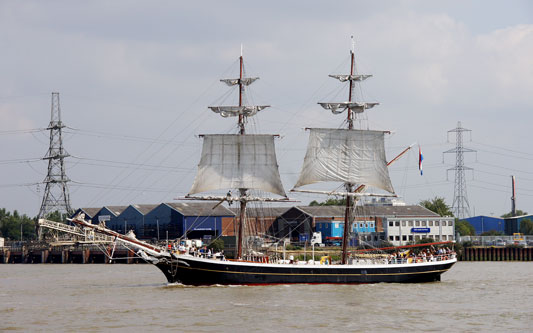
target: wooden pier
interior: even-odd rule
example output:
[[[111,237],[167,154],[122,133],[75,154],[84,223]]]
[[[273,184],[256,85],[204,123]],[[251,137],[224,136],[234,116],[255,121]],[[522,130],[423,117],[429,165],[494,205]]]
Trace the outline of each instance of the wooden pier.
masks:
[[[116,263],[144,263],[144,260],[135,256],[134,252],[128,249],[120,247],[116,248],[113,255],[115,259],[111,261],[101,249],[95,246],[80,245],[76,246],[50,246],[46,247],[40,246],[23,245],[16,247],[5,247],[0,249],[0,263],[8,264],[9,263],[21,263],[28,264],[47,263],[66,264],[71,263],[82,264],[103,263],[101,264]],[[112,251],[111,247],[107,247],[106,250],[108,254]]]
[[[461,261],[533,261],[533,248],[531,247],[526,248],[512,247],[470,247],[464,248],[458,259]]]

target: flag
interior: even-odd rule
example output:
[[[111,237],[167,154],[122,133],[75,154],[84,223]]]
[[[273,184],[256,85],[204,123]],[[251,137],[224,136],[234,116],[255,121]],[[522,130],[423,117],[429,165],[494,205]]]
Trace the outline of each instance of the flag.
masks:
[[[419,167],[420,175],[423,175],[423,168],[422,164],[424,157],[423,159],[423,154],[422,154],[420,146],[419,147]]]

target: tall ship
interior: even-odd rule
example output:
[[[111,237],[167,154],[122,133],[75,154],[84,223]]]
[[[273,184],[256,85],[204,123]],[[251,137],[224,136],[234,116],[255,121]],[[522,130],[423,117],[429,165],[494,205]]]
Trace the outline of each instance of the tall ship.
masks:
[[[223,117],[236,118],[238,127],[238,134],[214,134],[202,135],[203,146],[197,174],[191,189],[184,199],[193,200],[210,200],[215,205],[234,202],[239,204],[239,215],[235,220],[237,225],[235,259],[229,260],[222,256],[200,254],[189,249],[157,247],[84,220],[80,215],[71,221],[84,228],[107,235],[137,250],[138,255],[161,270],[169,282],[190,285],[239,285],[336,283],[347,284],[389,282],[423,282],[440,281],[441,274],[450,269],[457,260],[452,252],[420,256],[396,255],[368,256],[364,259],[349,251],[348,244],[356,204],[361,198],[372,196],[396,196],[389,176],[384,143],[385,131],[355,129],[354,123],[358,116],[380,103],[357,101],[353,93],[355,86],[371,76],[359,74],[355,72],[354,47],[352,41],[350,74],[329,75],[333,78],[349,84],[348,101],[319,103],[322,107],[338,115],[346,114],[345,128],[311,128],[307,150],[299,178],[292,191],[314,193],[344,197],[346,203],[341,257],[339,262],[332,261],[330,257],[324,257],[320,260],[301,261],[261,256],[246,249],[244,232],[248,203],[253,202],[285,202],[289,201],[281,181],[275,151],[275,134],[248,134],[246,126],[248,119],[269,106],[245,105],[245,91],[258,77],[245,77],[244,72],[242,51],[239,60],[239,77],[220,80],[226,85],[238,87],[240,101],[234,106],[212,106],[208,108]],[[330,184],[337,183],[333,189],[328,191],[308,189],[308,185],[319,183]],[[376,189],[382,193],[367,192],[369,188]],[[205,194],[213,191],[218,194]]]

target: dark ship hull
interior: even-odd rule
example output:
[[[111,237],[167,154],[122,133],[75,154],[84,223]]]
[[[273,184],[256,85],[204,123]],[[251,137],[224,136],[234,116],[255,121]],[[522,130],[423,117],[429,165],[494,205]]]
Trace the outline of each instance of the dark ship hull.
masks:
[[[155,264],[165,275],[169,283],[179,283],[187,285],[255,285],[282,284],[354,284],[387,282],[400,283],[415,283],[440,281],[441,274],[445,272],[455,264],[456,259],[452,259],[434,262],[401,264],[347,265],[305,265],[256,263],[233,261],[225,261],[199,258],[190,256],[179,256],[178,259],[160,261]]]

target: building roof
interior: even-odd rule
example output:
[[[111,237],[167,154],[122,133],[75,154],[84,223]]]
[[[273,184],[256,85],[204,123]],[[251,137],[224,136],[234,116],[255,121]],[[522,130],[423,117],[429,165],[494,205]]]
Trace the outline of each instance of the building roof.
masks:
[[[147,214],[159,205],[155,204],[134,204],[130,206],[132,206],[138,210],[141,214],[145,215]]]
[[[105,206],[101,209],[105,208],[111,212],[116,216],[120,215],[128,206]]]
[[[78,211],[82,211],[87,215],[92,218],[93,217],[101,210],[101,206],[100,208],[79,208]]]
[[[287,211],[293,207],[247,207],[246,212],[247,217],[277,217],[283,215]],[[240,214],[240,208],[236,207],[232,207],[234,208],[229,208],[236,216]]]
[[[214,207],[218,204],[215,202],[173,202],[171,203],[165,203],[165,204],[181,213],[182,215],[187,216],[235,216],[235,214],[229,209],[222,205],[218,205],[215,209]]]
[[[424,207],[419,205],[407,205],[403,206],[356,206],[356,215],[361,216],[396,217],[440,217],[439,215]],[[295,208],[300,210],[306,214],[315,217],[343,217],[345,214],[345,206],[296,206]]]

